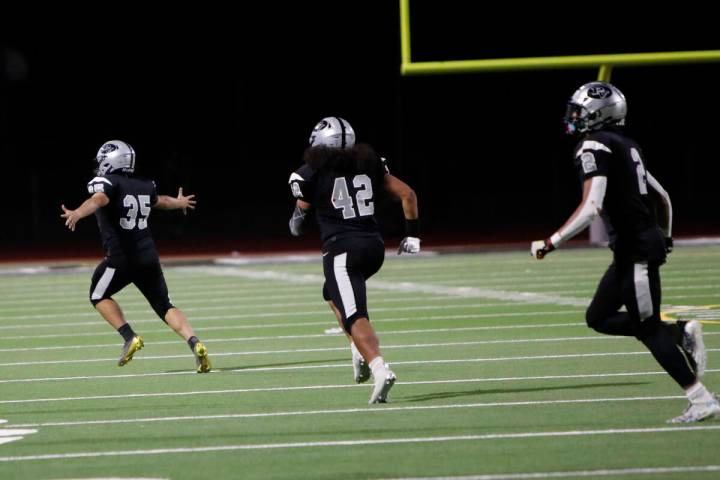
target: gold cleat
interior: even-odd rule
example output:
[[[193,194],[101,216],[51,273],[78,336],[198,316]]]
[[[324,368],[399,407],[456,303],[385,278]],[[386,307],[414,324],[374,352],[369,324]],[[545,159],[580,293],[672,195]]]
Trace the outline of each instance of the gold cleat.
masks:
[[[136,335],[130,340],[125,343],[122,352],[122,354],[118,362],[118,366],[122,367],[123,366],[132,360],[134,353],[142,349],[144,345],[144,343],[141,337]]]
[[[208,350],[202,342],[198,341],[194,348],[194,352],[196,359],[197,373],[206,373],[210,372],[212,367],[208,355]]]

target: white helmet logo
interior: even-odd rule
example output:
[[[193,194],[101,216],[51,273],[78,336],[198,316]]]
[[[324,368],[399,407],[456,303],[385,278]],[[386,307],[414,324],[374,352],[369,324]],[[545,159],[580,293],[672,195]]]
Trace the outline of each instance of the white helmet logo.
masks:
[[[611,90],[603,86],[593,86],[588,89],[588,96],[595,99],[603,99],[607,98],[612,94]]]

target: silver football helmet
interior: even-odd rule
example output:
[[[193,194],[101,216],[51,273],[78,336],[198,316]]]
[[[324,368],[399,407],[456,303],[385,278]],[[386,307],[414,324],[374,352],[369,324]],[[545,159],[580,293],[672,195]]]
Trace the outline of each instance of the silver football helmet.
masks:
[[[339,117],[325,117],[315,126],[309,139],[310,146],[317,146],[321,145],[333,148],[350,148],[354,146],[355,142],[355,133],[353,129],[347,121]]]
[[[607,125],[624,125],[627,109],[626,99],[622,92],[614,86],[606,82],[594,81],[583,85],[575,91],[568,103],[565,120],[567,134],[581,133],[602,128]]]
[[[101,176],[112,173],[126,173],[133,174],[135,165],[135,151],[130,145],[122,141],[116,140],[111,140],[103,144],[99,150],[96,157],[96,173]]]

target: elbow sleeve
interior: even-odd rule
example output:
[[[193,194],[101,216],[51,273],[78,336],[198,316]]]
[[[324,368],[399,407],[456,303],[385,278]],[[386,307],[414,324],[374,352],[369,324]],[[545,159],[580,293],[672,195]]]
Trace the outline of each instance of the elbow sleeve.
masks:
[[[307,212],[302,209],[296,205],[290,220],[289,223],[289,227],[291,235],[298,237],[304,233],[304,225],[306,218]]]

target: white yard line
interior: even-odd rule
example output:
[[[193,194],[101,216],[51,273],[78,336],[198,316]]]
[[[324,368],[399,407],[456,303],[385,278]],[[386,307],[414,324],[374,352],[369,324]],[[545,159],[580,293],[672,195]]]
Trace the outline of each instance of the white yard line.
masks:
[[[196,375],[194,370],[178,372],[161,372],[133,374],[91,375],[55,377],[43,377],[0,380],[0,384],[44,382],[83,380],[81,381],[154,377],[172,376],[183,375]],[[461,381],[488,381],[547,380],[558,379],[635,376],[654,375],[664,375],[664,371],[656,371],[652,372],[639,372],[592,374],[558,375],[523,377],[508,377],[477,379],[465,379]],[[239,369],[213,369],[213,375],[221,374],[252,373],[262,372],[332,368],[348,368],[350,363],[334,363],[330,364],[284,367],[251,367]],[[400,365],[423,364],[425,360],[409,360],[411,361],[393,362],[393,365]],[[456,363],[458,360],[435,360],[433,364],[450,363]],[[705,373],[713,373],[720,372],[720,369],[707,369]],[[452,383],[450,380],[445,383]]]
[[[330,317],[332,314],[329,308],[315,311],[289,312],[270,312],[243,314],[196,316],[191,317],[192,322],[211,320],[232,320],[250,318],[259,318],[316,316]],[[485,308],[485,304],[465,304],[461,305],[438,305],[418,307],[399,307],[371,308],[371,321],[384,321],[375,317],[375,313],[386,312],[428,310],[446,310],[476,308]],[[502,312],[479,314],[465,314],[464,318],[484,318],[530,316],[555,315],[580,314],[585,312],[581,310],[563,310],[557,311],[509,312]],[[108,326],[103,320],[99,319],[87,322],[78,322],[35,324],[0,325],[0,329],[26,329],[81,326]],[[132,320],[131,324],[160,323],[160,318]],[[299,326],[312,324],[309,322],[298,322],[289,325]],[[100,317],[96,312],[89,312],[86,316]],[[334,319],[321,323],[326,324],[334,323]]]
[[[565,478],[602,477],[610,477],[636,475],[646,476],[658,474],[662,475],[667,474],[701,473],[714,472],[720,472],[720,465],[703,465],[701,466],[659,467],[645,467],[614,469],[606,469],[571,471],[541,472],[510,473],[494,474],[486,474],[455,476],[421,477],[399,477],[384,480],[523,480]]]
[[[488,326],[464,327],[432,328],[426,329],[390,330],[375,329],[378,334],[385,335],[428,334],[467,332],[493,330],[508,330],[576,327],[586,327],[585,323],[576,322],[572,323],[542,324],[530,325]],[[227,338],[220,337],[216,338],[210,337],[203,337],[203,341],[207,344],[275,340],[287,340],[321,338],[330,338],[341,335],[330,335],[322,333],[319,334],[309,334],[241,337]],[[102,344],[88,344],[68,346],[33,347],[0,348],[0,353],[42,351],[63,350],[89,348],[114,348],[118,346],[118,342]],[[169,340],[167,341],[151,341],[152,346],[163,345],[178,345],[178,340]],[[704,335],[720,335],[720,332],[704,332]]]
[[[144,393],[109,395],[65,397],[31,398],[8,400],[0,400],[0,404],[18,404],[47,403],[132,398],[162,397],[173,396],[187,396],[268,392],[281,392],[311,390],[355,388],[368,388],[367,384],[332,384],[328,385],[290,386],[237,389]],[[480,378],[453,379],[418,381],[398,381],[397,385],[429,385],[469,383],[506,382],[563,379],[602,378],[653,375],[660,375],[664,372],[639,372],[637,373],[600,374],[587,374],[551,376]],[[413,361],[393,362],[391,365],[439,363],[453,363],[477,361],[487,361],[487,359],[470,359],[466,360],[457,360]],[[332,365],[312,366],[308,368],[334,367],[349,368],[348,364],[330,364]],[[524,359],[533,359],[538,357],[529,357]],[[506,361],[512,359],[496,359]],[[564,358],[568,356],[558,356]],[[235,372],[238,370],[229,370]]]
[[[503,344],[541,343],[555,343],[562,342],[619,340],[611,336],[589,336],[543,338],[521,339],[487,340],[448,342],[420,343],[397,345],[383,345],[384,350],[424,348],[488,345]],[[346,352],[349,348],[345,345],[341,347],[325,347],[265,350],[212,353],[212,357],[245,356],[332,352]],[[44,360],[0,363],[0,367],[30,366],[39,365],[73,364],[107,362],[112,362],[116,358],[93,358],[54,360]],[[187,358],[191,354],[146,356],[140,354],[134,359],[141,360],[159,360]],[[706,351],[713,351],[711,348]]]
[[[548,304],[578,306],[584,306],[588,305],[588,300],[547,294],[547,295],[528,292],[509,291],[472,287],[450,287],[439,285],[410,282],[394,282],[371,279],[368,283],[368,288],[393,291],[432,294],[436,295],[440,294],[453,297],[490,299],[535,304]],[[267,270],[256,270],[227,267],[202,267],[197,270],[210,275],[249,278],[259,280],[274,280],[283,281],[294,284],[320,283],[324,282],[324,276],[309,274],[296,274]]]
[[[70,427],[92,425],[110,425],[153,422],[176,422],[277,417],[329,415],[360,413],[364,414],[419,411],[447,410],[504,407],[577,404],[616,402],[651,401],[671,401],[687,398],[681,394],[671,396],[614,397],[604,398],[576,399],[504,402],[486,402],[455,404],[399,406],[387,405],[377,408],[365,406],[361,408],[329,409],[298,411],[243,413],[191,416],[148,417],[141,418],[89,420],[75,421],[33,423],[13,425],[14,428]]]
[[[716,431],[720,429],[720,425],[709,425],[705,426],[684,426],[649,428],[642,428],[532,432],[445,436],[417,437],[406,437],[379,439],[366,439],[305,442],[295,442],[260,444],[236,444],[199,447],[189,447],[108,451],[97,451],[33,455],[11,456],[0,457],[0,462],[11,462],[45,460],[110,457],[148,455],[159,455],[181,453],[217,452],[228,451],[283,449],[331,447],[348,446],[369,446],[380,445],[458,442],[494,440],[509,440],[535,438],[541,439],[563,437],[585,437],[605,435],[656,434],[687,432],[699,433]]]

